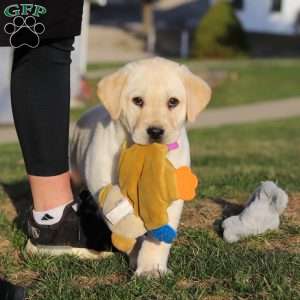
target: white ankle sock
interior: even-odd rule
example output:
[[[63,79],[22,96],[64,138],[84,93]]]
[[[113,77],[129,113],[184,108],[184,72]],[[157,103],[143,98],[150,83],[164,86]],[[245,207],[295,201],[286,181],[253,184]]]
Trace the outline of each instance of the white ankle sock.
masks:
[[[73,201],[73,198],[72,200],[64,204],[49,210],[43,211],[37,211],[33,210],[33,217],[36,223],[40,224],[41,225],[52,225],[57,223],[61,220],[64,210],[66,206],[67,205]]]

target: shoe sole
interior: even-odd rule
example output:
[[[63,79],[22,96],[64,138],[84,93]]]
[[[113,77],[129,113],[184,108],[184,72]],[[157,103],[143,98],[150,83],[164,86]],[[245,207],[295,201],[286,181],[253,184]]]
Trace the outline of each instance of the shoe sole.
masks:
[[[96,260],[102,259],[113,256],[113,252],[103,251],[104,252],[99,252],[94,250],[90,250],[85,248],[76,248],[69,246],[36,246],[32,244],[30,240],[28,240],[26,245],[25,250],[29,255],[39,255],[37,254],[44,255],[56,256],[67,255],[72,255],[77,257],[81,259],[85,259]]]

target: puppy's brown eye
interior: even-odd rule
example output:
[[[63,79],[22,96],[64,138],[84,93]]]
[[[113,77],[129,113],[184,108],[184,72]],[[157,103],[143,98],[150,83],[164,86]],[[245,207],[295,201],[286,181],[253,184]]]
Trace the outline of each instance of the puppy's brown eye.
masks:
[[[177,107],[180,102],[179,101],[177,98],[172,97],[172,99],[171,97],[168,101],[168,105],[167,103],[169,109],[173,109],[173,108]]]
[[[144,100],[140,97],[134,97],[132,100],[135,105],[141,107],[145,106],[144,105]]]

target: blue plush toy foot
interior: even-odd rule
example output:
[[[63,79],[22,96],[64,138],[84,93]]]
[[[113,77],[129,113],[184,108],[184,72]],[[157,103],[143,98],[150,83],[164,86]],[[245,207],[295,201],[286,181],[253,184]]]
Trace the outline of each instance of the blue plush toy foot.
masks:
[[[163,226],[153,230],[149,231],[148,234],[155,239],[156,239],[162,242],[169,243],[169,244],[173,242],[176,237],[176,231],[169,225],[165,225]]]

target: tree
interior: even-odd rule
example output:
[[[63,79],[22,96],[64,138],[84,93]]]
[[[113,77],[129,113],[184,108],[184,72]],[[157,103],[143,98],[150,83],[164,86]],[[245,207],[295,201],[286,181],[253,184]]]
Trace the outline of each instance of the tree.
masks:
[[[237,17],[231,4],[227,1],[219,1],[211,7],[207,14],[203,17],[195,31],[192,51],[192,55],[199,58],[203,57],[220,58],[225,58],[243,55],[245,55],[248,49],[246,35]]]

